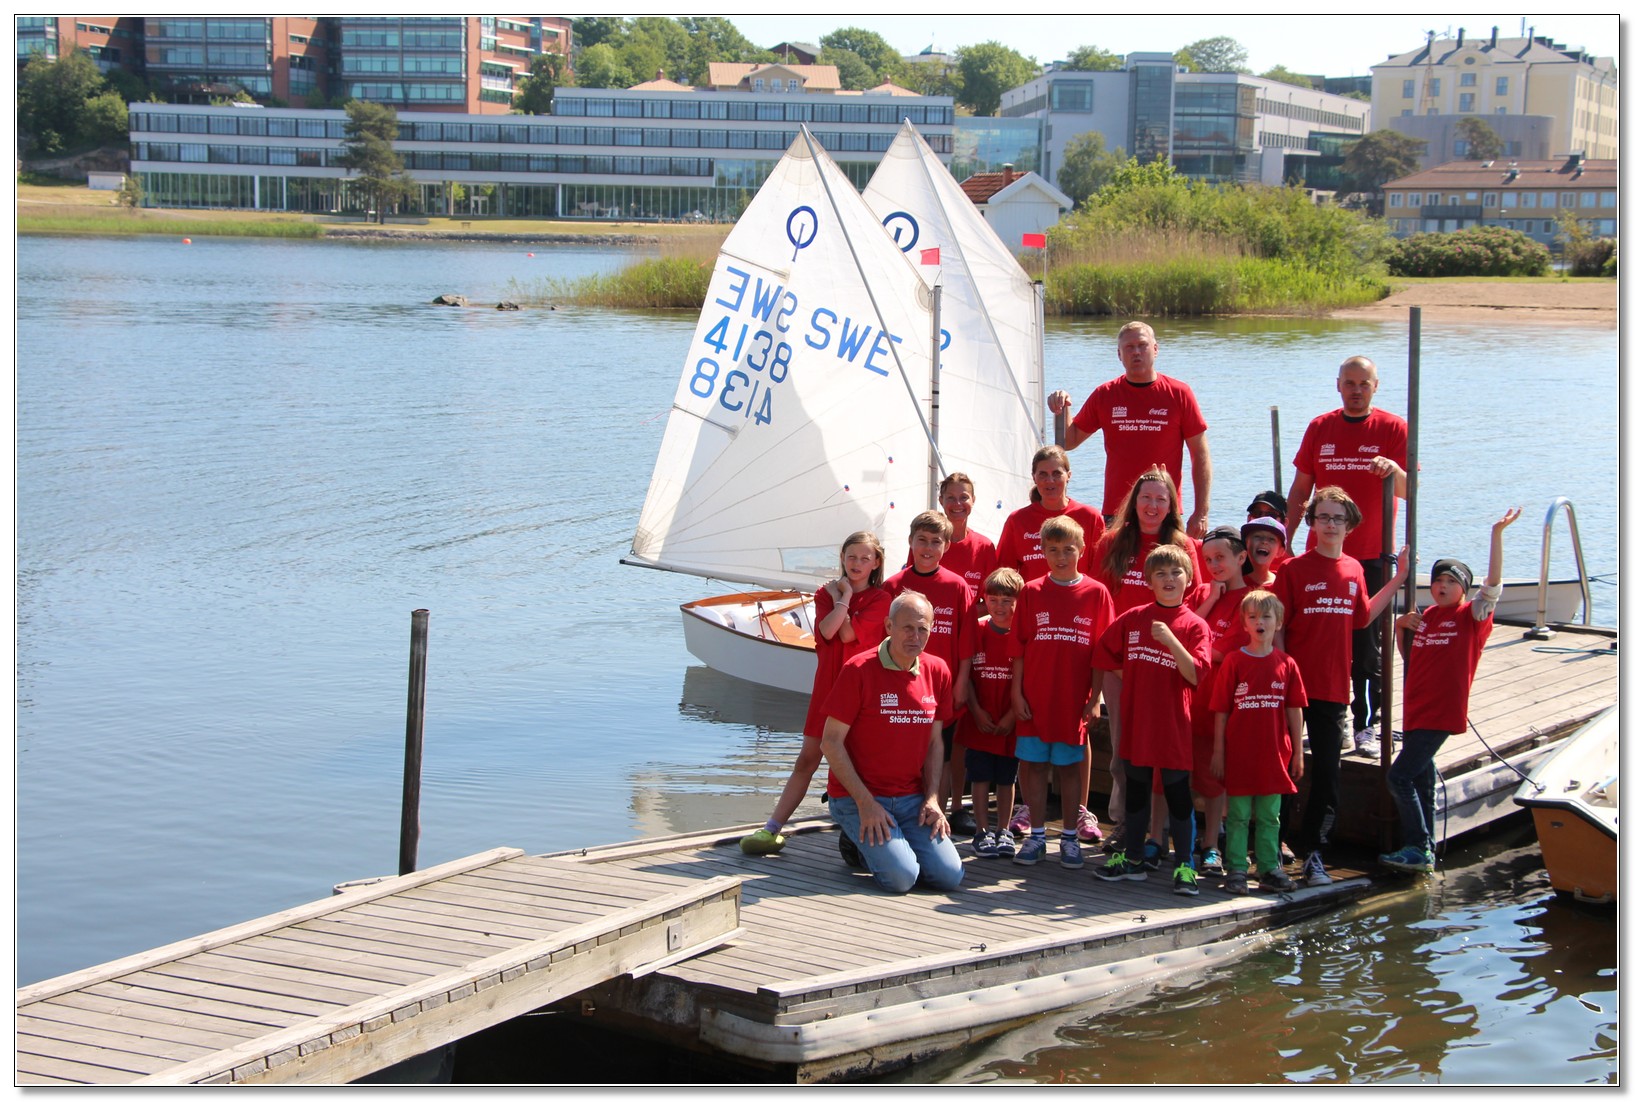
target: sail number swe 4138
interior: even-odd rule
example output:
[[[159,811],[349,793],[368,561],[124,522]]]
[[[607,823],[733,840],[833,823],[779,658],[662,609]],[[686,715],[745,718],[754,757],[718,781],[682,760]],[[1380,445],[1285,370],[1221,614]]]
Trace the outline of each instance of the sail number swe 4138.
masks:
[[[787,377],[793,351],[788,342],[779,340],[767,329],[750,330],[748,324],[740,322],[734,336],[729,318],[723,317],[701,338],[703,343],[733,364],[741,364],[755,375],[735,367],[723,372],[719,360],[703,355],[696,360],[688,383],[690,392],[704,400],[715,395],[721,408],[754,420],[758,424],[770,424],[772,416],[772,385],[782,382]]]

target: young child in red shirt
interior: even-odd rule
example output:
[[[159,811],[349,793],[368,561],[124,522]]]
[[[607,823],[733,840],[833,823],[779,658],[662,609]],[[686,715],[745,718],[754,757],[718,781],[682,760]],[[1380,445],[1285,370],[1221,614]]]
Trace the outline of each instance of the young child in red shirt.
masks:
[[[1214,733],[1210,772],[1224,783],[1228,804],[1225,850],[1226,891],[1239,895],[1247,893],[1248,833],[1251,817],[1255,824],[1257,878],[1262,891],[1292,891],[1294,881],[1283,871],[1279,847],[1280,811],[1283,795],[1293,793],[1304,768],[1299,748],[1307,699],[1297,664],[1274,644],[1275,634],[1284,622],[1281,602],[1267,590],[1257,589],[1242,597],[1240,623],[1247,642],[1227,651],[1212,676],[1212,690],[1208,704]]]
[[[841,575],[822,586],[814,596],[814,641],[818,662],[803,731],[802,748],[766,825],[739,841],[742,852],[755,856],[779,853],[787,842],[780,830],[806,795],[822,757],[820,742],[826,718],[823,705],[846,661],[857,654],[874,651],[885,638],[889,599],[881,585],[884,558],[882,546],[874,533],[864,530],[850,534],[840,548]]]
[[[1025,801],[1038,814],[1012,860],[1025,866],[1037,863],[1047,847],[1044,811],[1049,769],[1055,765],[1064,807],[1059,857],[1064,868],[1082,868],[1081,838],[1069,807],[1087,783],[1089,764],[1086,723],[1094,718],[1100,683],[1093,664],[1094,647],[1112,619],[1112,603],[1103,585],[1078,571],[1084,548],[1084,532],[1074,520],[1062,515],[1045,520],[1040,536],[1050,573],[1023,586],[1015,616],[1016,655],[1012,672],[1012,698],[1017,721],[1015,749]]]
[[[1519,508],[1511,508],[1491,528],[1489,568],[1482,586],[1474,598],[1467,600],[1473,581],[1471,569],[1459,560],[1441,559],[1432,566],[1430,590],[1434,603],[1423,612],[1411,611],[1396,619],[1398,645],[1406,667],[1403,684],[1403,744],[1388,773],[1387,783],[1399,810],[1404,846],[1380,857],[1381,864],[1413,872],[1434,872],[1431,829],[1434,818],[1435,754],[1450,734],[1463,732],[1468,725],[1469,696],[1480,657],[1493,628],[1493,611],[1502,592],[1502,532],[1522,514]]]
[[[1185,607],[1185,596],[1192,583],[1193,557],[1180,547],[1163,543],[1147,554],[1144,578],[1155,600],[1121,614],[1103,634],[1094,654],[1097,670],[1122,670],[1120,754],[1125,761],[1123,844],[1095,874],[1102,880],[1145,880],[1145,832],[1155,772],[1160,778],[1170,812],[1170,830],[1179,863],[1173,877],[1175,894],[1198,895],[1197,876],[1193,864],[1193,809],[1189,776],[1192,763],[1191,712],[1193,689],[1209,666],[1210,630],[1201,618]]]
[[[1411,565],[1410,548],[1402,547],[1394,576],[1370,598],[1361,564],[1343,551],[1347,533],[1360,524],[1362,515],[1354,501],[1338,486],[1319,487],[1307,507],[1306,518],[1315,537],[1315,547],[1284,564],[1270,587],[1285,608],[1285,624],[1278,644],[1298,663],[1309,699],[1304,716],[1309,741],[1311,782],[1302,816],[1302,835],[1308,849],[1302,874],[1308,886],[1332,884],[1320,857],[1338,813],[1342,723],[1352,694],[1351,675],[1353,632],[1366,627],[1388,608]]]
[[[1204,832],[1198,847],[1202,852],[1197,871],[1204,876],[1217,877],[1226,875],[1219,844],[1227,805],[1227,791],[1210,767],[1215,742],[1214,717],[1208,706],[1211,688],[1222,657],[1248,639],[1238,608],[1250,589],[1244,578],[1248,555],[1236,528],[1221,525],[1209,531],[1201,541],[1202,556],[1208,575],[1208,587],[1193,587],[1187,599],[1211,630],[1211,667],[1196,686],[1192,713],[1193,757],[1190,782],[1194,797],[1204,813]],[[1158,824],[1149,824],[1150,833],[1157,833]]]
[[[967,700],[967,725],[963,734],[965,774],[970,779],[976,829],[972,843],[973,854],[982,858],[1011,857],[1016,853],[1015,838],[1006,826],[1013,812],[1018,764],[1015,754],[1016,715],[1011,690],[1013,664],[1015,655],[1014,614],[1024,583],[1019,573],[1007,567],[992,571],[983,584],[988,615],[979,619]],[[989,828],[988,799],[990,791],[997,793],[998,832]]]

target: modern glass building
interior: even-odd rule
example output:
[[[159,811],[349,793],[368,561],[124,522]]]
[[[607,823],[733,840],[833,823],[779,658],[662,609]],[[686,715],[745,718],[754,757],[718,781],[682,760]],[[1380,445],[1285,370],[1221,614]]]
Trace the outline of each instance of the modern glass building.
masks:
[[[955,119],[951,173],[959,181],[977,173],[999,171],[1008,163],[1019,173],[1040,170],[1042,163],[1042,121],[1035,118],[1013,118],[962,116]]]
[[[550,116],[453,115],[441,112],[400,111],[397,148],[417,189],[397,213],[640,219],[735,219],[805,124],[860,189],[906,118],[945,160],[954,150],[954,111],[951,97],[561,89]],[[145,204],[158,207],[217,207],[316,212],[360,211],[365,207],[339,163],[346,118],[344,111],[146,104],[129,105],[132,171],[142,182]]]

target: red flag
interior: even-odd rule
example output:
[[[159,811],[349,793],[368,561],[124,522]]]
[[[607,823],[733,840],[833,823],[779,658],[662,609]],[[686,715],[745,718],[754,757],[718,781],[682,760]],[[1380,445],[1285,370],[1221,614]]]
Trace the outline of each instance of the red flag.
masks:
[[[920,263],[923,265],[940,265],[940,247],[934,247],[920,250]]]
[[[1022,236],[1022,243],[1023,247],[1040,248],[1046,248],[1046,235],[1042,233],[1024,233]]]

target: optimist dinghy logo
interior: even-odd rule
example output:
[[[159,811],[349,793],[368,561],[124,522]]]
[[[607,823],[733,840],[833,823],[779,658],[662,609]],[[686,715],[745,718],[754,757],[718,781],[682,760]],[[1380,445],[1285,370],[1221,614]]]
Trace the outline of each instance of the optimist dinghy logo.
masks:
[[[799,251],[811,245],[817,236],[818,220],[815,210],[808,205],[801,205],[792,210],[786,222],[786,234],[795,250],[791,257],[792,262],[798,258]]]

